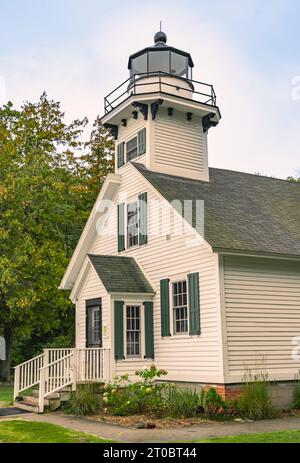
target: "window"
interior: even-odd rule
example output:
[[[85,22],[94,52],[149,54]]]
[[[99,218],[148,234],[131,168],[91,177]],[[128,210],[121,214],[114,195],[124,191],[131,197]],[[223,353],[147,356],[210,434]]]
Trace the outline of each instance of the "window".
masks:
[[[188,318],[187,295],[187,284],[186,280],[173,283],[173,308],[174,330],[174,334],[184,333],[188,333]]]
[[[141,319],[140,306],[126,306],[126,351],[127,357],[136,357],[141,355]]]
[[[139,221],[138,206],[138,202],[130,203],[127,207],[127,231],[128,247],[131,247],[139,244]]]
[[[138,152],[137,141],[137,136],[126,143],[127,162],[137,157]]]

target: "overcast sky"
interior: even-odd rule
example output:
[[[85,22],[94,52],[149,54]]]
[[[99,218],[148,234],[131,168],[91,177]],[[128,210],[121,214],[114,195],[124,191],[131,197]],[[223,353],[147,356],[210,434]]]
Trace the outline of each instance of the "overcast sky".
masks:
[[[153,43],[153,35],[159,28],[159,20],[163,21],[163,30],[168,34],[168,43],[191,53],[195,64],[194,78],[214,84],[223,118],[218,127],[209,132],[209,162],[211,166],[283,177],[300,173],[300,0],[180,0],[129,0],[0,0],[0,101],[11,100],[18,106],[25,100],[37,100],[44,89],[52,99],[60,100],[68,119],[87,116],[92,121],[96,116],[103,113],[103,97],[127,77],[127,61],[130,54]]]

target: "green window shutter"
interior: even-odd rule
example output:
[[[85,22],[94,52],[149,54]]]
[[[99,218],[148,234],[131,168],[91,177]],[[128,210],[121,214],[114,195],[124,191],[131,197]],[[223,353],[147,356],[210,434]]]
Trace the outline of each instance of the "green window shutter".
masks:
[[[115,353],[114,351],[115,358],[116,360],[120,360],[124,359],[124,323],[123,312],[124,302],[122,301],[115,301],[114,304],[114,345]]]
[[[126,204],[122,203],[118,205],[118,252],[121,252],[125,250],[125,205]]]
[[[163,337],[170,336],[170,321],[169,310],[170,312],[169,303],[169,279],[165,279],[160,281],[160,290],[161,312],[161,334]]]
[[[154,336],[153,315],[153,302],[144,302],[145,324],[145,358],[149,358],[154,359]]]
[[[146,127],[138,132],[138,155],[141,155],[145,153],[146,151]]]
[[[139,244],[142,245],[147,244],[148,240],[147,231],[147,194],[146,192],[139,195],[139,221],[140,225],[139,230]]]
[[[200,300],[199,287],[199,273],[188,274],[188,285],[189,307],[189,335],[200,335],[200,303],[199,298]]]
[[[117,167],[119,168],[123,166],[124,164],[124,142],[123,142],[119,144],[117,148]]]

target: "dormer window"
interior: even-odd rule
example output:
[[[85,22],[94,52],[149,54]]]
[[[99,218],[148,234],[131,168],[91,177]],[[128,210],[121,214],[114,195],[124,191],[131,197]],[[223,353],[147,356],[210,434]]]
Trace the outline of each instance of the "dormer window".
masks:
[[[134,138],[127,142],[126,145],[127,162],[128,162],[137,157],[138,153],[138,148],[137,137],[134,137]]]

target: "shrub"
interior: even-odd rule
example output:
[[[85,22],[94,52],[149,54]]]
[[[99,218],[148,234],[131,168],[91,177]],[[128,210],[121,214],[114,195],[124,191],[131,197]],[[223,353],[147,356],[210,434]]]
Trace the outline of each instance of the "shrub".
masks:
[[[201,393],[198,393],[189,389],[179,389],[172,387],[168,392],[165,398],[165,402],[168,416],[175,418],[190,418],[194,417],[203,411],[203,395],[201,389]]]
[[[100,388],[98,384],[81,384],[83,385],[78,385],[75,392],[72,392],[71,397],[64,407],[64,412],[76,415],[81,415],[94,414],[99,410],[101,406],[100,395]]]
[[[252,375],[250,370],[245,376],[245,380],[246,380],[243,392],[241,398],[237,402],[237,408],[240,413],[250,419],[257,420],[272,418],[274,415],[274,409],[272,406],[270,390],[270,384],[267,375],[263,373],[259,373],[253,376]]]
[[[294,386],[293,395],[293,401],[292,408],[296,409],[300,409],[300,383],[298,379]]]
[[[131,415],[142,412],[152,412],[159,415],[164,409],[163,390],[170,386],[166,384],[158,384],[157,379],[167,374],[166,370],[159,370],[152,364],[151,367],[140,370],[134,374],[142,380],[131,383],[129,379],[128,374],[120,376],[114,378],[113,383],[105,385],[105,391],[103,395],[103,401],[107,406],[106,410],[114,415],[123,416]]]
[[[223,414],[225,410],[226,406],[224,401],[222,398],[217,392],[215,388],[211,388],[205,393],[204,398],[204,409],[206,414],[211,417],[218,414]]]

